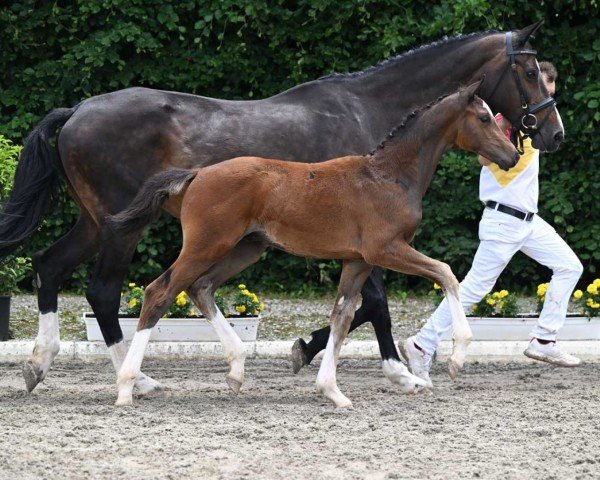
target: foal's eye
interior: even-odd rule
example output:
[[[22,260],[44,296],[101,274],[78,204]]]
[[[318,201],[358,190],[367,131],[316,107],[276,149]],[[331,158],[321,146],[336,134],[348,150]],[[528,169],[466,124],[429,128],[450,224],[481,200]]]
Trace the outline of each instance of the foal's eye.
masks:
[[[537,70],[530,70],[526,72],[526,75],[527,79],[532,80],[536,79],[537,77]]]
[[[491,118],[489,114],[486,114],[479,117],[480,121],[485,124],[489,123],[491,120]]]

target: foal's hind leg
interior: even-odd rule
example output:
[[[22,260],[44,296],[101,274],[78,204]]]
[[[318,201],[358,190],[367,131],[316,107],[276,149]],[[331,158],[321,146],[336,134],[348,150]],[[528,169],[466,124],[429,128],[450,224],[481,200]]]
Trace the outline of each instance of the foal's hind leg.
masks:
[[[372,266],[360,260],[344,262],[335,305],[331,315],[331,332],[316,381],[317,391],[327,397],[338,407],[351,407],[352,403],[338,388],[336,380],[336,370],[341,346],[348,333],[349,327],[354,314],[358,296],[363,285],[372,270]]]
[[[145,350],[153,328],[172,303],[178,293],[188,288],[196,278],[209,268],[212,262],[208,262],[204,259],[193,256],[187,256],[183,252],[172,266],[146,288],[144,300],[136,332],[118,374],[117,384],[118,388],[118,397],[116,405],[131,405],[133,389],[136,380],[139,376]]]
[[[32,391],[46,376],[54,359],[58,352],[60,344],[59,331],[59,322],[57,302],[58,290],[61,284],[79,264],[93,254],[97,248],[97,228],[89,216],[82,214],[70,231],[51,246],[33,255],[32,261],[36,279],[39,314],[39,329],[32,357],[24,364],[22,371],[28,393]]]
[[[449,371],[451,378],[455,379],[459,371],[463,366],[466,359],[467,348],[472,338],[472,333],[459,299],[459,283],[448,265],[439,261],[430,258],[414,249],[404,242],[398,242],[390,248],[369,258],[369,262],[400,272],[422,276],[436,282],[441,285],[445,293],[452,314],[453,328],[453,352],[448,362]]]
[[[260,255],[266,249],[266,244],[259,238],[248,236],[240,241],[232,252],[213,266],[187,289],[189,295],[205,317],[209,319],[216,331],[224,348],[226,359],[230,366],[230,371],[227,376],[227,383],[234,393],[238,394],[244,380],[244,365],[246,354],[243,343],[215,304],[214,299],[214,294],[218,287],[230,278],[243,270],[260,259]]]

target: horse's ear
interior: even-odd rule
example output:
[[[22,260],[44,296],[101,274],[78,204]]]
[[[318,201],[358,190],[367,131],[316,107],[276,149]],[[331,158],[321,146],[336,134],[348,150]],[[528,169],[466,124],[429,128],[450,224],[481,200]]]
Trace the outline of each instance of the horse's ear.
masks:
[[[518,47],[524,46],[527,41],[534,35],[541,26],[543,24],[543,20],[539,20],[539,21],[520,30],[515,32],[516,42],[515,42]]]
[[[462,94],[467,98],[467,102],[469,103],[473,100],[480,90],[480,88],[483,83],[485,79],[484,75],[480,80],[473,83],[469,85],[463,89]]]

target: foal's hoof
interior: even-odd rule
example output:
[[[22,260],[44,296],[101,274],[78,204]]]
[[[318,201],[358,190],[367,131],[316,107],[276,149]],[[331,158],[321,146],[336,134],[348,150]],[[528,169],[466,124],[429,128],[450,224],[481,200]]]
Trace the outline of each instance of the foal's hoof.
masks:
[[[226,381],[229,387],[235,395],[238,395],[242,386],[243,383],[227,374]]]
[[[37,385],[43,380],[42,372],[39,368],[35,366],[33,362],[30,360],[24,364],[22,368],[22,372],[25,382],[28,393],[32,392]]]
[[[126,396],[122,397],[120,395],[115,403],[115,406],[132,406],[133,404],[133,400],[132,396]]]
[[[294,342],[292,349],[292,361],[293,371],[295,375],[301,370],[303,366],[308,365],[308,360],[306,354],[306,350],[307,344],[301,337]]]
[[[453,381],[456,380],[459,371],[461,367],[451,358],[447,361],[448,366],[449,376]]]

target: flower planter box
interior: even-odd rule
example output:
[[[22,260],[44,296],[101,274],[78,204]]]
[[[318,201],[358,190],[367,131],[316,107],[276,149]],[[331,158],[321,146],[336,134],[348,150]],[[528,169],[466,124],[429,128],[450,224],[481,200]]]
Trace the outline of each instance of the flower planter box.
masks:
[[[153,329],[150,340],[161,342],[179,341],[196,342],[217,342],[219,338],[208,320],[202,317],[190,317],[188,318],[162,318]],[[258,317],[232,317],[226,318],[242,341],[255,341],[257,337],[257,332],[260,316]],[[94,313],[85,312],[82,317],[86,325],[87,337],[89,341],[104,341]],[[138,318],[120,316],[119,320],[125,340],[130,341],[136,330]]]
[[[529,340],[529,334],[533,326],[537,324],[538,314],[521,314],[516,317],[509,318],[495,317],[467,317],[473,333],[473,340],[480,340],[503,341],[506,340]],[[565,324],[558,334],[559,340],[600,340],[600,317],[590,318],[576,314],[568,314],[566,320]],[[443,338],[445,340],[451,340],[452,331],[447,331]]]

